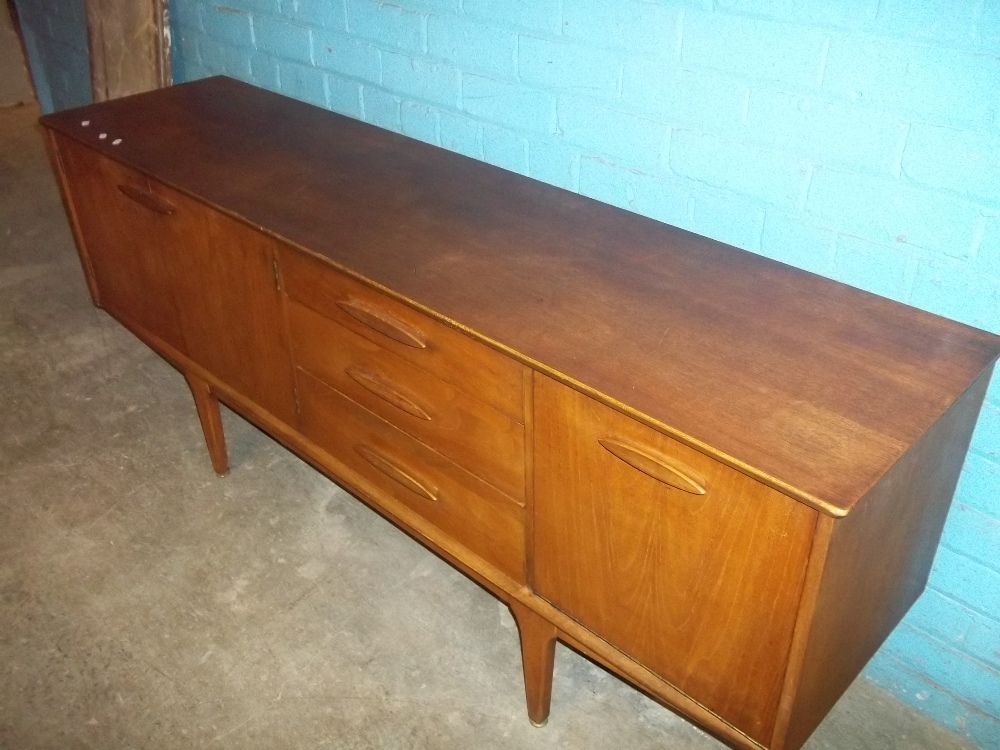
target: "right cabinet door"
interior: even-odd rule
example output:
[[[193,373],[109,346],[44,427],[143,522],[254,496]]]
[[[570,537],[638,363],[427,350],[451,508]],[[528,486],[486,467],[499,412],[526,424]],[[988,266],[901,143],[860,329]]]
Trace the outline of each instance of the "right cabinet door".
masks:
[[[757,741],[767,744],[773,730],[817,512],[562,384],[536,373],[534,404],[534,583],[536,591],[575,619]]]
[[[276,255],[276,241],[210,208],[151,179],[150,192],[176,208],[167,242],[171,248],[174,298],[189,357],[232,388],[286,423],[296,424],[296,414],[292,364],[284,331]]]

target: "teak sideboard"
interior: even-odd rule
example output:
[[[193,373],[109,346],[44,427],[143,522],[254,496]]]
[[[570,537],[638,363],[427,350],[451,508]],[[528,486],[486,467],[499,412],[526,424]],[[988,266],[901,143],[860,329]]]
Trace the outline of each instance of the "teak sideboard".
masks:
[[[218,402],[226,403],[510,605],[519,626],[529,718],[540,725],[548,716],[555,640],[560,639],[734,747],[792,750],[801,746],[923,590],[1000,343],[992,335],[455,154],[221,76],[43,118],[92,299],[182,372],[189,383],[216,473],[229,470]]]

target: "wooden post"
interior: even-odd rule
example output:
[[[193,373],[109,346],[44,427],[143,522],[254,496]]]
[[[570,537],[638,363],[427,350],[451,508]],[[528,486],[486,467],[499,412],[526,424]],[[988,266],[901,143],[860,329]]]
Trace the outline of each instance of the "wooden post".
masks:
[[[91,77],[94,102],[118,98],[167,86],[172,83],[167,0],[85,0],[86,14],[91,66]]]

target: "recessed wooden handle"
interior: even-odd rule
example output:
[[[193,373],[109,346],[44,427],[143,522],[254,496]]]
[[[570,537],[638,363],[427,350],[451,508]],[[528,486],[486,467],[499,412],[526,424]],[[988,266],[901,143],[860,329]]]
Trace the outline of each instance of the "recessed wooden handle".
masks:
[[[398,483],[420,496],[431,501],[438,501],[438,488],[431,483],[419,478],[412,470],[408,469],[398,462],[375,449],[365,445],[358,445],[354,448],[362,457],[375,468]]]
[[[346,372],[354,381],[372,393],[405,412],[423,420],[431,421],[432,417],[427,411],[409,397],[400,392],[394,384],[382,376],[359,367],[348,367]]]
[[[700,495],[707,493],[704,480],[691,470],[676,460],[650,448],[636,446],[613,438],[605,438],[597,441],[606,449],[618,458],[643,473],[674,488],[693,494]]]
[[[128,184],[119,184],[118,188],[121,193],[148,209],[156,213],[164,215],[171,215],[176,211],[175,206],[156,194],[136,187]]]
[[[348,314],[360,322],[398,342],[414,348],[426,348],[426,336],[419,330],[399,320],[386,311],[366,302],[352,299],[338,301],[337,304]]]

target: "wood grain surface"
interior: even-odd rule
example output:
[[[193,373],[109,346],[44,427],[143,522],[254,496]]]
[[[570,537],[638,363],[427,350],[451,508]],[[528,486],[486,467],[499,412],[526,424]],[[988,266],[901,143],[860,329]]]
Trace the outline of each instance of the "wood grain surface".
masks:
[[[445,320],[454,321],[526,360],[666,428],[682,439],[833,515],[844,515],[999,354],[997,337],[440,149],[228,79],[211,78],[163,91],[48,116],[44,124],[91,144],[130,165],[323,256]]]
[[[522,504],[525,482],[524,426],[509,417],[361,336],[290,299],[288,305],[289,327],[297,365],[389,422],[450,458],[467,470],[478,475]]]
[[[87,264],[93,271],[94,285],[100,305],[119,318],[129,318],[182,351],[187,351],[171,284],[173,255],[164,214],[152,209],[132,196],[150,194],[149,181],[145,176],[125,168],[66,138],[57,137],[61,162],[67,178],[67,190],[76,209],[79,246],[85,249]]]
[[[535,416],[534,579],[537,591],[559,608],[759,742],[767,743],[773,729],[817,512],[544,376],[535,377]],[[601,441],[609,438],[643,448],[643,452],[670,456],[673,464],[703,478],[704,495],[667,485],[604,448]]]
[[[801,746],[924,591],[990,376],[988,370],[922,438],[915,444],[866,497],[856,510],[844,519],[823,519],[832,526],[822,579],[815,597],[815,608],[798,678],[792,693],[796,696],[787,733],[774,737],[774,750],[796,750]]]
[[[274,240],[151,180],[150,189],[155,198],[176,208],[158,222],[158,236],[170,260],[171,277],[159,281],[171,287],[187,350],[190,356],[233,387],[288,423],[295,422],[295,408],[292,363],[283,333],[281,313],[281,296],[276,275]]]
[[[99,102],[151,90],[170,85],[172,78],[171,72],[170,37],[167,14],[168,0],[85,0],[85,6],[93,101]]]
[[[501,492],[406,434],[307,373],[300,371],[298,379],[302,409],[302,433],[386,493],[410,507],[437,527],[517,581],[524,581],[524,529],[522,508]]]
[[[386,350],[487,403],[512,419],[523,424],[522,381],[521,365],[486,346],[350,278],[346,274],[334,272],[328,265],[289,247],[281,252],[281,266],[286,291],[290,297]]]

